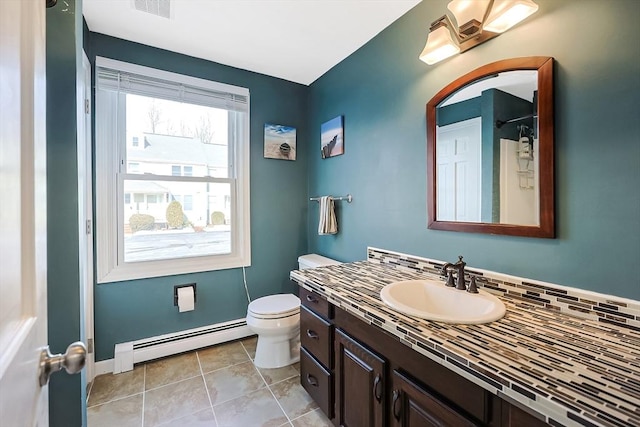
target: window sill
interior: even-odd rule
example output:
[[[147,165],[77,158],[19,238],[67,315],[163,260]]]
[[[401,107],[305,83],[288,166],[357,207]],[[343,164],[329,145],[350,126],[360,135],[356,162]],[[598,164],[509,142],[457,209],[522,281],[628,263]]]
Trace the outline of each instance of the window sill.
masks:
[[[126,263],[115,267],[101,277],[98,277],[98,284],[117,282],[192,273],[246,267],[251,265],[251,260],[249,256],[205,256],[201,257],[140,262],[134,263]]]

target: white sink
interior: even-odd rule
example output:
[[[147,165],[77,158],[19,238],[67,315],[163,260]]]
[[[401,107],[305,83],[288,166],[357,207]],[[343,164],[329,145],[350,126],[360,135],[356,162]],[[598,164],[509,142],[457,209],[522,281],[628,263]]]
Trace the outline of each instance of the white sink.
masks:
[[[445,286],[444,282],[433,280],[412,280],[395,282],[385,286],[380,293],[382,301],[388,306],[402,313],[430,320],[448,323],[461,324],[480,324],[492,322],[503,317],[506,309],[503,303],[496,297],[482,290],[475,294]]]

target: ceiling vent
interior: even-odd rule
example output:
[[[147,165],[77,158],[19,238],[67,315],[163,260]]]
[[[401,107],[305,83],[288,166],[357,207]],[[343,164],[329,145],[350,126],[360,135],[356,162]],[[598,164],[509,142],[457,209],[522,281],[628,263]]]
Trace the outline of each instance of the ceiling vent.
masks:
[[[132,0],[132,4],[133,8],[139,11],[148,13],[169,19],[170,17],[170,0]]]

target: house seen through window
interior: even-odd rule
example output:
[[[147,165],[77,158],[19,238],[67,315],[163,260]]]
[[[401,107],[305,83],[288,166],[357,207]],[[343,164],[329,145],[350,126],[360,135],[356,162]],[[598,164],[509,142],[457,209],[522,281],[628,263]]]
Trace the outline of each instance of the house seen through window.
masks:
[[[109,192],[97,192],[103,208],[112,209],[116,223],[103,221],[103,229],[112,228],[118,236],[114,240],[106,236],[98,249],[108,252],[107,257],[98,257],[99,277],[101,258],[107,265],[102,270],[103,281],[152,276],[157,267],[169,274],[225,268],[248,264],[248,100],[234,94],[207,93],[207,87],[194,88],[192,100],[178,98],[187,91],[181,86],[174,93],[166,91],[164,84],[176,84],[174,79],[159,84],[155,75],[146,82],[143,67],[123,64],[124,70],[101,68],[98,61],[98,81],[96,99],[97,155],[112,150],[107,142],[114,138],[120,142],[122,169],[115,161],[111,168],[97,161],[98,173],[112,186],[110,194],[118,200],[106,200]],[[115,125],[107,119],[113,114],[126,118],[123,125]]]

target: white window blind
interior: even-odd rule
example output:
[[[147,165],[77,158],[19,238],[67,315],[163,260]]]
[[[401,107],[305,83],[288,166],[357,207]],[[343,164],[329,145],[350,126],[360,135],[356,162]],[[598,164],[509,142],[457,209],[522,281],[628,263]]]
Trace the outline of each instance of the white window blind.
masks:
[[[145,96],[149,96],[216,108],[221,108],[232,111],[243,112],[248,111],[248,95],[229,91],[230,86],[220,85],[222,90],[217,90],[213,87],[209,88],[198,87],[188,84],[155,77],[147,76],[111,68],[107,66],[102,66],[96,69],[97,89],[108,90]],[[211,86],[211,82],[204,81],[207,86]]]

